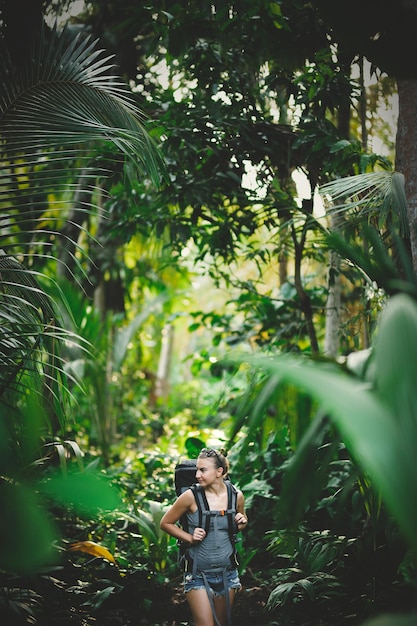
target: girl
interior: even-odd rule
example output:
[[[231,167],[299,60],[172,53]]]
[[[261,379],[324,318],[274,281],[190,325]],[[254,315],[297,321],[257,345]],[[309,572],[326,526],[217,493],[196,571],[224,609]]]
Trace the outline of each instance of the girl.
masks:
[[[231,560],[235,551],[230,539],[228,517],[225,513],[228,506],[228,488],[224,481],[229,471],[228,461],[223,453],[207,448],[200,451],[197,461],[196,480],[204,493],[210,514],[210,526],[207,534],[204,528],[198,526],[198,507],[192,489],[188,489],[181,494],[160,521],[160,528],[186,545],[189,568],[184,574],[184,590],[196,626],[226,626],[230,621],[230,615],[236,592],[241,586],[236,565]],[[240,531],[248,524],[244,509],[244,498],[241,491],[237,489],[236,511],[234,515],[235,530]],[[176,524],[177,523],[183,516],[187,517],[189,533]]]

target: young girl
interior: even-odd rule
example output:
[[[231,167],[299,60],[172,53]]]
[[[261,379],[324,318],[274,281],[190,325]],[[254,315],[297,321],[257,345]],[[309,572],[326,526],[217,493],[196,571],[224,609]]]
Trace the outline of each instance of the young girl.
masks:
[[[234,551],[230,540],[228,516],[224,514],[228,507],[228,490],[224,481],[229,471],[228,462],[224,454],[213,449],[202,449],[197,460],[196,480],[204,492],[211,515],[209,532],[198,526],[198,507],[192,490],[188,489],[180,495],[163,517],[160,524],[161,529],[187,546],[188,557],[194,562],[197,558],[196,565],[184,573],[184,590],[196,626],[227,626],[236,591],[241,587],[237,569],[230,561]],[[236,513],[233,517],[238,532],[247,526],[247,518],[244,511],[244,498],[242,492],[237,490]],[[189,533],[176,524],[183,516],[187,516]]]

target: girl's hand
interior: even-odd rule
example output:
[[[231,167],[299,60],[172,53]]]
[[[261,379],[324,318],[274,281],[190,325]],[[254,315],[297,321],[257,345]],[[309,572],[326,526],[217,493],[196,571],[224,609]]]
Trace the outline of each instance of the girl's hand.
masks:
[[[199,543],[206,537],[206,531],[202,528],[197,527],[194,531],[192,536],[192,540],[191,542],[192,544]]]
[[[235,517],[235,522],[239,528],[239,526],[245,526],[248,522],[247,518],[242,513],[238,512]]]

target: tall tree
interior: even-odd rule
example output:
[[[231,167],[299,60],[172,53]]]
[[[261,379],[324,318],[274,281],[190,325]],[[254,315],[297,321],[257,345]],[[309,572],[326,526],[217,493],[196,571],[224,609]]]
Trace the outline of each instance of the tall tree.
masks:
[[[416,161],[417,117],[416,113],[417,91],[417,0],[386,0],[381,3],[376,0],[355,1],[347,5],[337,5],[329,0],[315,0],[314,3],[332,26],[337,38],[342,41],[344,46],[354,54],[363,55],[371,62],[376,71],[385,72],[396,79],[398,88],[399,104],[398,126],[396,142],[396,170],[404,174],[408,209],[411,252],[414,270],[417,271],[417,192]]]

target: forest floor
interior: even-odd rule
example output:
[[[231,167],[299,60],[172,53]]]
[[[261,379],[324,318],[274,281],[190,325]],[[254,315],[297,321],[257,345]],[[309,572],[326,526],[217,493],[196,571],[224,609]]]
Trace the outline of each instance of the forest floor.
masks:
[[[26,626],[30,624],[37,626],[192,626],[193,622],[182,588],[180,575],[174,580],[161,582],[141,569],[123,576],[113,567],[101,572],[101,577],[93,576],[88,582],[79,580],[83,567],[76,567],[64,582],[62,569],[59,577],[47,576],[20,582],[32,595],[19,593],[19,602],[12,596],[16,589],[9,589],[8,594],[9,601],[3,606],[5,598],[0,597],[1,624],[5,626]],[[289,602],[285,608],[269,611],[267,604],[272,588],[257,578],[246,575],[241,577],[242,590],[237,594],[233,611],[233,626],[361,626],[372,611],[392,613],[403,611],[407,608],[413,608],[417,616],[417,605],[407,596],[399,595],[394,603],[383,602],[372,607],[346,594],[331,602],[310,601],[306,607],[307,602]],[[30,605],[33,610],[30,616],[28,609]]]
[[[60,607],[56,612],[52,609],[49,613],[47,621],[40,621],[39,626],[165,626],[193,626],[190,612],[182,590],[179,589],[169,596],[168,588],[165,596],[161,594],[160,588],[156,599],[147,598],[148,607],[144,609],[139,601],[137,606],[115,606],[111,608],[105,603],[100,610],[93,614],[87,610]],[[233,611],[233,626],[276,626],[283,624],[276,615],[272,615],[265,608],[268,592],[260,588],[244,589],[237,596]],[[337,626],[334,622],[318,620],[305,622],[306,621],[288,621],[286,626]],[[343,620],[338,624],[350,624],[350,622]]]
[[[97,611],[92,611],[91,606],[75,605],[70,602],[66,605],[65,598],[61,598],[57,603],[49,605],[47,613],[38,620],[39,626],[193,626],[191,615],[180,584],[176,586],[171,583],[147,588],[145,601],[141,595],[140,589],[127,588],[120,593],[112,594]],[[331,619],[311,614],[290,619],[288,615],[284,616],[268,610],[266,605],[271,589],[264,586],[244,586],[237,595],[233,611],[233,626],[279,626],[322,626],[353,626],[361,622],[356,621],[353,615]]]
[[[47,615],[43,616],[39,619],[39,626],[193,626],[191,615],[181,587],[176,587],[168,585],[155,587],[153,597],[148,587],[145,601],[140,596],[140,591],[136,594],[116,594],[114,599],[107,599],[97,611],[92,612],[90,607],[80,605],[74,606],[65,603],[64,598],[48,607]],[[259,587],[242,589],[237,595],[233,612],[233,626],[257,626],[266,625],[271,626],[278,623],[271,620],[265,607],[269,593],[267,589]]]

